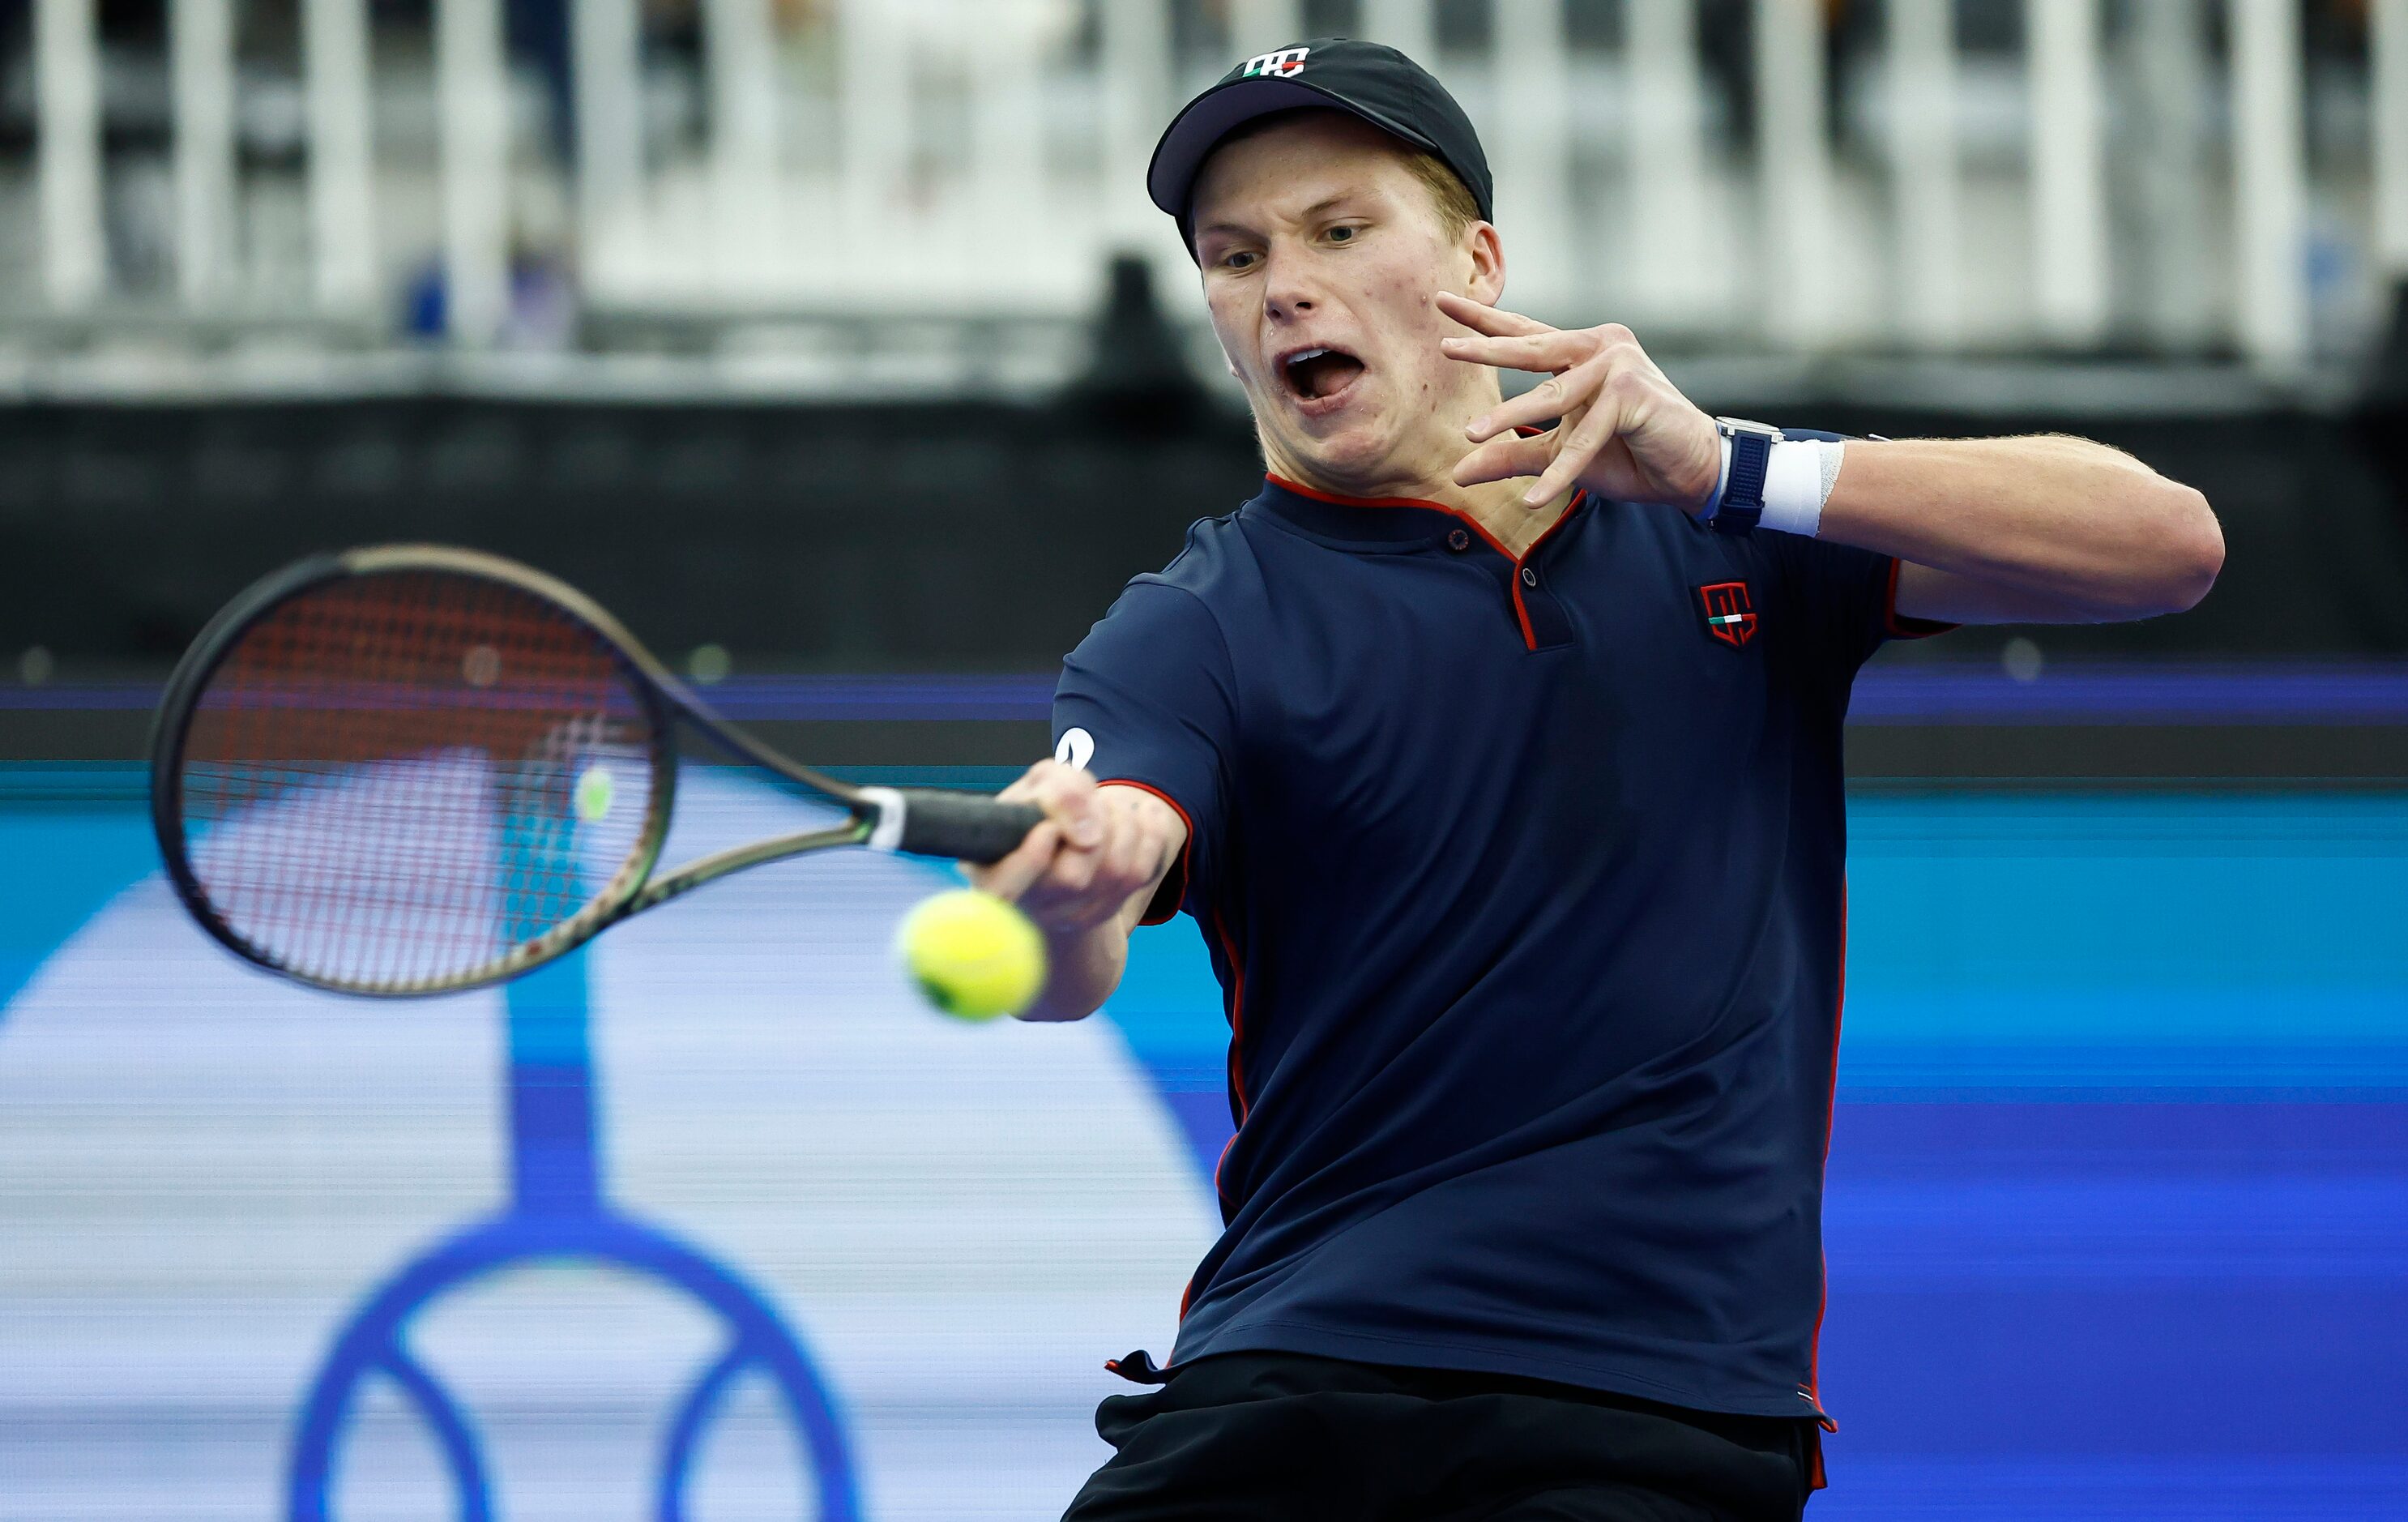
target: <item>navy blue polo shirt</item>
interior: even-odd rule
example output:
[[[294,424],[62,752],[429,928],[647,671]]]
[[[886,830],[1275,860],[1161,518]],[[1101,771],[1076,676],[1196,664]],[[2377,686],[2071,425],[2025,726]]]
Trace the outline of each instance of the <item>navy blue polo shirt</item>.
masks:
[[[1190,840],[1149,918],[1185,910],[1199,922],[1225,995],[1235,1136],[1216,1172],[1226,1230],[1192,1278],[1172,1362],[1244,1349],[1536,1377],[1718,1412],[1816,1414],[1814,1356],[1823,1294],[1819,1208],[1831,1108],[1845,928],[1842,727],[1854,672],[1886,638],[1945,628],[1898,618],[1891,557],[1771,531],[1724,537],[1667,508],[1578,499],[1518,562],[1469,518],[1426,502],[1334,500],[1274,480],[1232,516],[1199,523],[1167,570],[1137,578],[1066,662],[1053,717],[1060,751],[1168,800],[1187,820]]]

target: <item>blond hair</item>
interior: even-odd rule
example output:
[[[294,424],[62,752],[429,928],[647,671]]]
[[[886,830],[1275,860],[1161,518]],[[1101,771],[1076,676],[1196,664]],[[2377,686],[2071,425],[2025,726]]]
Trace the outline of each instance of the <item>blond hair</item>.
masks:
[[[1470,190],[1450,166],[1435,154],[1404,144],[1407,169],[1428,191],[1448,240],[1458,239],[1467,228],[1481,219],[1478,205]]]

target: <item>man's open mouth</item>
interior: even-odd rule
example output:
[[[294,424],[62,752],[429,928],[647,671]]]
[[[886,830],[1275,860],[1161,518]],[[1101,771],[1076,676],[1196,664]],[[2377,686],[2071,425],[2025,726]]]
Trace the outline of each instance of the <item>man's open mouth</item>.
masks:
[[[1363,362],[1350,353],[1326,346],[1302,349],[1284,357],[1278,366],[1290,389],[1299,397],[1308,401],[1332,397],[1345,389],[1365,371]]]

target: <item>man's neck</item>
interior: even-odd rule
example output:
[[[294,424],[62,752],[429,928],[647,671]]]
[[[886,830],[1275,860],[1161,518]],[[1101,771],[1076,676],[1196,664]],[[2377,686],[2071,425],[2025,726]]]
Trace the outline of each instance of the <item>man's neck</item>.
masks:
[[[1270,473],[1324,495],[1364,499],[1407,499],[1429,502],[1469,517],[1518,558],[1562,516],[1574,494],[1566,492],[1552,502],[1535,509],[1525,506],[1522,496],[1531,482],[1526,478],[1460,487],[1452,481],[1452,461],[1442,469],[1384,471],[1360,480],[1334,479],[1277,450],[1267,439],[1262,442]]]

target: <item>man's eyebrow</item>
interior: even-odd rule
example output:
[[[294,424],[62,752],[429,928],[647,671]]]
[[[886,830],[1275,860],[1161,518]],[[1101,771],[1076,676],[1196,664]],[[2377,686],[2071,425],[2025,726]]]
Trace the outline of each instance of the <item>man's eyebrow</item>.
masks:
[[[1329,211],[1360,193],[1353,190],[1339,192],[1313,204],[1298,214],[1298,220],[1309,221]],[[1239,236],[1252,236],[1254,229],[1232,223],[1221,222],[1200,226],[1195,235],[1198,238],[1214,234],[1231,234]]]

